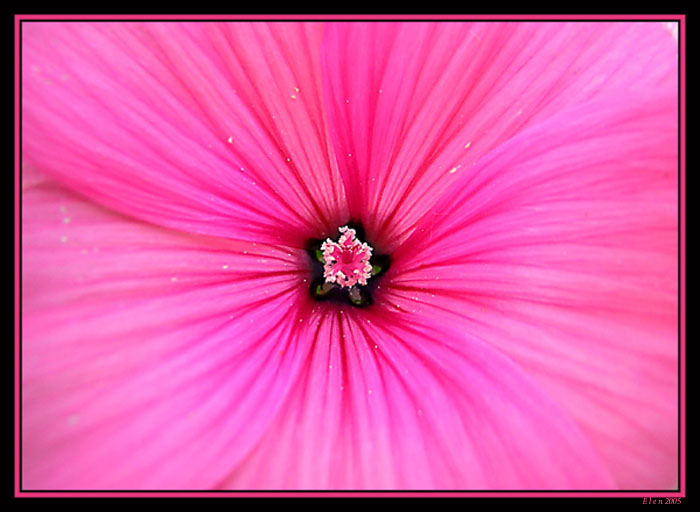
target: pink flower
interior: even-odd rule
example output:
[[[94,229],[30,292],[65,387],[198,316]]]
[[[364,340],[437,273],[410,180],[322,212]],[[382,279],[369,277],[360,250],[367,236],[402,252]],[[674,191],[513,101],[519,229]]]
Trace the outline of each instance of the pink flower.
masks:
[[[657,23],[215,23],[24,23],[22,47],[23,222],[22,227],[22,464],[24,489],[638,489],[669,489],[677,486],[677,231],[677,52],[671,32]],[[339,227],[356,231],[339,242]]]

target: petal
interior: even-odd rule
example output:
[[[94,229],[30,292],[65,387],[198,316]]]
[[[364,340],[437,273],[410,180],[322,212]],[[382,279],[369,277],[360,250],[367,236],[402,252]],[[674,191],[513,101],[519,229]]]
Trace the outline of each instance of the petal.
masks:
[[[677,484],[678,415],[678,227],[677,98],[662,97],[651,103],[630,97],[590,103],[564,113],[513,138],[483,158],[457,181],[452,189],[421,222],[411,238],[397,252],[388,276],[387,296],[411,294],[418,308],[446,319],[458,317],[468,331],[506,352],[533,376],[574,416],[607,462],[620,488],[671,489]]]
[[[207,489],[226,475],[260,439],[288,394],[290,384],[294,382],[310,348],[296,341],[309,327],[297,320],[308,298],[302,282],[308,271],[299,268],[296,258],[306,253],[260,244],[179,234],[130,220],[94,206],[46,182],[31,180],[23,195],[22,260],[22,454],[23,484],[26,489]]]
[[[447,328],[433,319],[383,305],[364,310],[325,307],[312,318],[317,327],[313,351],[309,353],[304,372],[268,434],[244,462],[220,484],[221,488],[374,489],[540,489],[607,488],[613,485],[607,471],[575,424],[506,357],[468,334]]]
[[[320,47],[322,26],[316,24],[108,23],[28,23],[23,28],[23,151],[25,159],[73,190],[114,209],[160,225],[201,234],[289,243],[293,239],[333,230],[346,219],[341,182],[329,160],[323,109],[320,99]]]
[[[346,190],[351,217],[363,221],[371,240],[383,240],[385,254],[401,242],[447,187],[484,154],[533,123],[549,117],[560,110],[596,96],[622,91],[653,95],[660,89],[675,91],[677,67],[676,43],[662,23],[390,23],[329,24],[324,37],[322,55],[324,88],[331,136]]]

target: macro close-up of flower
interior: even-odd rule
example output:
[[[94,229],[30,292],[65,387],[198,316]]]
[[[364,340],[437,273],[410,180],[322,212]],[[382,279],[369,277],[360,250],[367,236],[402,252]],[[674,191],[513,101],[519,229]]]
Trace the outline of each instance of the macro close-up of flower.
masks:
[[[35,21],[21,24],[21,478],[27,490],[669,490],[679,486],[679,69],[677,36],[661,22],[357,22]]]

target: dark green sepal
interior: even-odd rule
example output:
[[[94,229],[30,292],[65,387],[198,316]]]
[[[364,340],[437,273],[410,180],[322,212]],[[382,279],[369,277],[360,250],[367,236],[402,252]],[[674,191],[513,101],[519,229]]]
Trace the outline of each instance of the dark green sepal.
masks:
[[[352,305],[358,307],[365,307],[373,303],[370,296],[363,287],[358,287],[354,286],[348,289],[347,294],[349,300]]]
[[[323,264],[324,262],[325,264],[324,258],[323,251],[319,248],[315,250],[315,256],[316,260]]]
[[[323,283],[319,282],[315,284],[314,295],[319,298],[327,296],[333,289],[335,286],[331,283],[323,282]]]
[[[370,262],[372,265],[372,276],[375,277],[380,275],[384,273],[388,270],[390,262],[390,258],[386,255],[373,255],[370,260]]]

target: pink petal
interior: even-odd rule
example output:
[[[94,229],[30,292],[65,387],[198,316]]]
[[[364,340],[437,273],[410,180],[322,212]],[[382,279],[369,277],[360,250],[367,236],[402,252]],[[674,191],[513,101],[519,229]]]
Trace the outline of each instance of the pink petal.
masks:
[[[495,150],[457,179],[451,190],[422,221],[411,238],[397,251],[386,289],[387,301],[410,294],[415,297],[414,308],[447,321],[462,321],[466,330],[504,351],[530,373],[576,419],[606,461],[620,488],[667,489],[677,486],[678,428],[677,364],[678,344],[678,238],[677,98],[673,94],[648,103],[633,95],[586,104],[527,130]]]
[[[358,310],[325,303],[310,305],[298,251],[284,252],[266,245],[177,234],[132,221],[90,205],[34,175],[25,178],[23,233],[23,480],[27,489],[250,488],[481,488],[610,488],[611,479],[577,426],[506,357],[471,336],[446,329],[440,320],[409,313],[412,301],[404,295],[394,304],[378,304],[376,309]]]
[[[640,23],[389,23],[333,24],[326,28],[322,57],[324,86],[330,131],[339,167],[346,187],[351,217],[362,220],[371,238],[387,240],[388,247],[377,248],[386,253],[400,243],[450,184],[484,154],[533,123],[549,117],[560,110],[599,95],[622,91],[654,96],[659,88],[675,90],[677,64],[676,43],[662,24]]]
[[[329,159],[320,86],[319,57],[322,28],[321,24],[29,23],[23,28],[23,149],[26,160],[70,188],[116,210],[158,224],[190,232],[227,237],[289,241],[291,233],[318,236],[319,232],[329,232],[347,220],[341,182]]]
[[[573,421],[504,355],[466,333],[445,329],[440,319],[425,317],[384,304],[377,308],[359,311],[353,308],[322,308],[310,319],[317,327],[303,375],[269,432],[251,454],[219,487],[225,488],[370,489],[534,489],[608,488],[613,484],[607,471]]]
[[[308,271],[298,267],[303,251],[170,232],[109,213],[45,182],[34,182],[23,194],[22,398],[23,484],[26,489],[209,488],[226,475],[262,437],[295,382],[310,349],[303,343],[311,327],[302,322],[308,292],[303,280]]]

